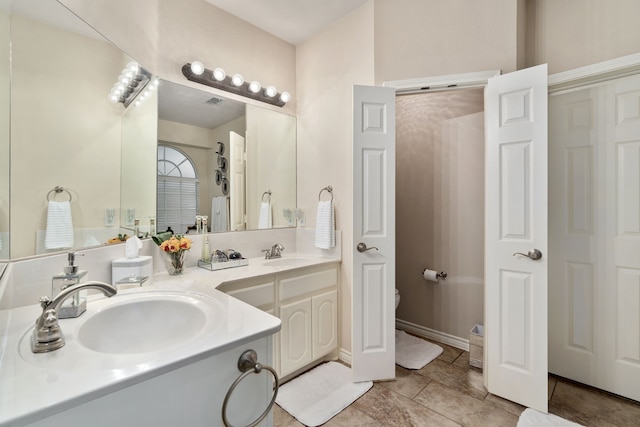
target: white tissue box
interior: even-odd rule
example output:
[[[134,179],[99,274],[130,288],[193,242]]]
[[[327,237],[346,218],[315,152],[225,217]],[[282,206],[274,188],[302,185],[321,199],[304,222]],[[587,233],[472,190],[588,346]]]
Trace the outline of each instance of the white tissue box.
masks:
[[[153,270],[152,256],[141,256],[134,258],[120,258],[112,261],[112,283],[115,287],[117,282],[124,278],[132,276],[139,277],[151,277]]]

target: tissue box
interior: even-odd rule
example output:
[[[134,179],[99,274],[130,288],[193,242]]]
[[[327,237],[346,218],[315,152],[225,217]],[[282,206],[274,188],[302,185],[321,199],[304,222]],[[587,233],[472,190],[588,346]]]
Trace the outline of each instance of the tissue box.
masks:
[[[124,278],[132,276],[141,277],[151,277],[153,271],[152,256],[141,256],[134,258],[120,258],[112,261],[112,284],[116,287],[116,283]]]

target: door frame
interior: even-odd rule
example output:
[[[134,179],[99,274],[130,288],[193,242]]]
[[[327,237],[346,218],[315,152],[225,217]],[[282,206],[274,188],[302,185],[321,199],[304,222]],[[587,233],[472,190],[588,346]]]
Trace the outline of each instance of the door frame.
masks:
[[[640,53],[629,55],[549,75],[548,80],[548,90],[549,94],[578,86],[612,79],[640,72]],[[396,88],[396,94],[416,94],[437,91],[476,87],[486,87],[488,79],[501,74],[499,69],[479,72],[447,75],[390,81],[384,82],[382,86]],[[457,340],[448,344],[456,346],[463,340]],[[484,381],[486,387],[486,372],[483,372]],[[442,338],[433,336],[427,338]],[[469,350],[468,345],[463,350]]]

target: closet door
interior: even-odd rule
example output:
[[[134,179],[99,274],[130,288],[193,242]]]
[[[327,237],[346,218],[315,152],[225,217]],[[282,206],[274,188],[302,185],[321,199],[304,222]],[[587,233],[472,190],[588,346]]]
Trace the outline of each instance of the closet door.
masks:
[[[552,264],[550,268],[550,321],[555,327],[550,330],[550,372],[636,400],[640,400],[640,305],[640,181],[640,76],[630,76],[551,96],[550,134],[552,139],[550,177],[553,183],[550,202]]]

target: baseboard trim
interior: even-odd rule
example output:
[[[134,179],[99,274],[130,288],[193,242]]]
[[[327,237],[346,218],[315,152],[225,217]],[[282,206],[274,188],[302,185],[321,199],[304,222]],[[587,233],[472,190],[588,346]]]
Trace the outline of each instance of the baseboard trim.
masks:
[[[400,319],[396,319],[396,328],[409,332],[422,337],[446,344],[465,351],[469,351],[469,340],[438,331]]]
[[[352,359],[352,355],[351,352],[343,348],[340,348],[339,351],[338,359],[343,362],[351,366]]]
[[[416,335],[442,343],[465,351],[469,351],[469,340],[438,331],[400,319],[396,319],[396,328],[401,329]],[[352,353],[344,348],[339,349],[338,359],[346,364],[351,365],[352,363]]]

